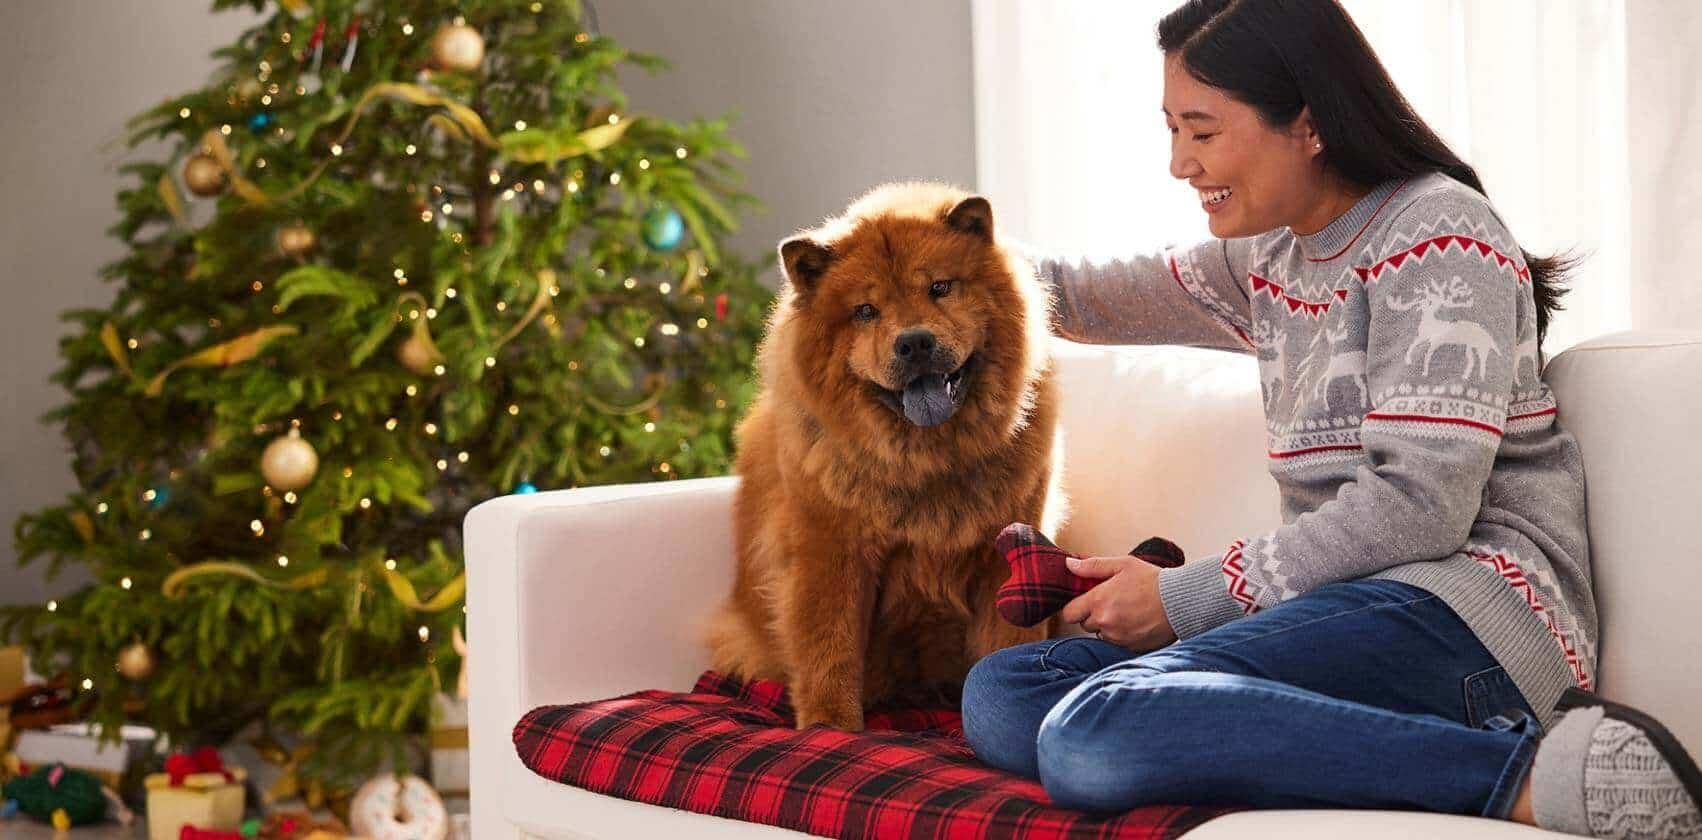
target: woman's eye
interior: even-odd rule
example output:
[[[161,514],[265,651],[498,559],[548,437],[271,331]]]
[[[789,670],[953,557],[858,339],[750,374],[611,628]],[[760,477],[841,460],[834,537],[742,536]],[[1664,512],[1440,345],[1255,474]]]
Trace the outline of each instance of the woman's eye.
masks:
[[[931,297],[938,298],[946,295],[951,291],[952,281],[936,281],[931,284],[930,289]]]
[[[852,313],[855,320],[866,321],[873,320],[879,315],[879,311],[872,304],[864,303],[857,306]]]
[[[1217,135],[1213,134],[1194,134],[1193,139],[1198,142],[1203,142],[1213,137]]]

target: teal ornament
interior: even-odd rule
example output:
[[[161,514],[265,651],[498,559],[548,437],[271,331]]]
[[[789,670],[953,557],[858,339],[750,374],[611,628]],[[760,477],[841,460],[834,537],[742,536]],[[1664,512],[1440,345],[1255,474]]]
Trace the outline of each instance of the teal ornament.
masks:
[[[258,134],[266,130],[272,121],[271,115],[267,112],[259,112],[250,117],[248,121],[248,125],[251,132]]]
[[[532,482],[526,481],[521,483],[514,488],[513,493],[522,495],[527,494],[534,494],[538,492],[538,489]]]
[[[0,804],[0,819],[10,819],[18,813],[20,805],[17,799],[8,799],[2,804]]]
[[[169,503],[171,494],[168,486],[162,486],[153,488],[155,496],[149,503],[150,508],[154,509],[158,509]]]
[[[685,227],[682,216],[671,207],[658,206],[647,212],[642,221],[642,235],[646,244],[654,250],[663,251],[670,250],[678,246],[683,238]]]

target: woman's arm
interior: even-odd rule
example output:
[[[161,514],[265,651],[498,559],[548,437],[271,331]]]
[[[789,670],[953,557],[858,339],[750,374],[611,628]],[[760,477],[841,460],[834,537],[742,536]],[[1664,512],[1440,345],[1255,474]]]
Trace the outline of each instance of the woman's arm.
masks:
[[[1213,240],[1188,248],[1176,248],[1153,254],[1097,262],[1041,252],[1023,243],[1008,239],[1034,266],[1053,297],[1052,332],[1065,338],[1091,344],[1171,344],[1214,348],[1246,353],[1254,352],[1246,268],[1252,239]]]

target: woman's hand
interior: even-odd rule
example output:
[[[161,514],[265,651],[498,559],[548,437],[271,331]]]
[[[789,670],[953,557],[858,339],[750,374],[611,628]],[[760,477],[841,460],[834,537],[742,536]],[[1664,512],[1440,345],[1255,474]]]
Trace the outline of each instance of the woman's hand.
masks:
[[[1059,614],[1062,621],[1077,622],[1100,638],[1139,653],[1144,653],[1159,649],[1177,640],[1162,606],[1158,591],[1158,568],[1134,556],[1070,558],[1068,568],[1078,576],[1105,580],[1088,592],[1070,601]]]

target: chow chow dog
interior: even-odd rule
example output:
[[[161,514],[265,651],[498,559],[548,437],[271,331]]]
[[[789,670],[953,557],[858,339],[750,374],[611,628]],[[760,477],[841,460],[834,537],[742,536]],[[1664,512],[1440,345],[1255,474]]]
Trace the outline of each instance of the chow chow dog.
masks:
[[[950,693],[977,658],[1002,647],[1046,637],[1049,625],[1021,630],[999,620],[995,593],[1009,569],[991,544],[1003,526],[1013,522],[1046,522],[1052,532],[1064,514],[1062,495],[1054,480],[1056,399],[1047,340],[1053,301],[1019,251],[999,244],[989,201],[941,183],[893,183],[876,188],[818,227],[788,238],[778,248],[784,281],[756,356],[762,391],[736,429],[738,488],[733,508],[737,569],[732,594],[711,621],[708,634],[714,667],[727,674],[786,682],[801,728],[817,723],[860,731],[865,705]]]

